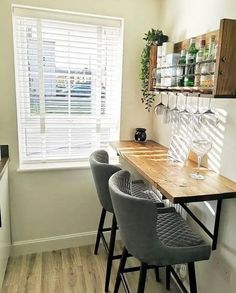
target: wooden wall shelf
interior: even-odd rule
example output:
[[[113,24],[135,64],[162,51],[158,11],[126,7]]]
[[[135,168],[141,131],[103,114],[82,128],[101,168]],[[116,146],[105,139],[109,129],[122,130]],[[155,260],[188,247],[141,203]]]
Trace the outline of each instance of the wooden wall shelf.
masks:
[[[236,20],[228,19],[222,19],[220,22],[220,26],[219,30],[207,33],[196,37],[196,42],[197,46],[200,41],[204,36],[207,45],[212,35],[215,35],[218,46],[216,59],[214,87],[210,89],[201,88],[171,87],[160,87],[154,88],[153,86],[152,79],[153,69],[157,67],[157,46],[152,46],[150,55],[149,82],[149,90],[153,92],[157,92],[161,91],[191,93],[199,94],[202,96],[210,96],[216,98],[236,98]],[[179,53],[182,48],[186,48],[189,42],[189,39],[174,44],[174,53]]]
[[[191,87],[154,87],[153,89],[154,93],[167,92],[180,93],[192,95],[198,95],[202,97],[206,97],[211,98],[213,97],[213,88],[209,88]]]

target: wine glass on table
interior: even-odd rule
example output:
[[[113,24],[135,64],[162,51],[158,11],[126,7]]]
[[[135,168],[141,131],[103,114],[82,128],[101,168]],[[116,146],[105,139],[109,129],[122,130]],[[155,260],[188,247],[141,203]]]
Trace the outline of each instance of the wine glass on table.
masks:
[[[191,176],[192,178],[198,180],[202,180],[206,178],[201,174],[200,173],[200,168],[203,156],[207,154],[211,149],[212,147],[212,143],[211,141],[207,139],[203,139],[199,138],[200,139],[193,139],[191,145],[191,149],[197,156],[197,171],[196,173],[192,173]]]

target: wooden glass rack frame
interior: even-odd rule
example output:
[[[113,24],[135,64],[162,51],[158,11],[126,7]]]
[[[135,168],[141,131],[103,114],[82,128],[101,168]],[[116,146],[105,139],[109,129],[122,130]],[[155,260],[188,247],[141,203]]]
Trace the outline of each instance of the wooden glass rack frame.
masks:
[[[216,63],[214,75],[215,75],[213,88],[172,87],[153,87],[153,71],[157,66],[157,46],[151,46],[150,52],[149,73],[149,91],[154,92],[164,91],[181,92],[198,93],[202,95],[207,94],[208,97],[221,98],[236,98],[236,20],[228,19],[222,19],[220,22],[220,26],[219,30],[206,33],[207,34],[196,36],[196,43],[199,48],[200,39],[205,38],[207,46],[209,44],[211,36],[214,35],[216,36],[216,40],[218,44],[216,60],[215,63]],[[182,48],[186,49],[189,43],[189,39],[174,44],[174,53],[180,53]]]
[[[213,88],[193,87],[185,87],[171,86],[169,87],[158,87],[154,88],[154,92],[156,93],[167,92],[174,93],[176,94],[181,93],[184,95],[192,96],[196,96],[203,97],[212,98]]]

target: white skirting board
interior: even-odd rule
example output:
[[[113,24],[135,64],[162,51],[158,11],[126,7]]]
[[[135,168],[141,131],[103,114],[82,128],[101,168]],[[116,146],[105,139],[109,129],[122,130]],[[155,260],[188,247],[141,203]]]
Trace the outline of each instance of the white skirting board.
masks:
[[[86,232],[64,235],[56,236],[52,237],[20,241],[13,242],[11,248],[11,256],[17,256],[48,251],[63,249],[73,247],[77,247],[89,245],[94,245],[95,243],[97,231],[89,231],[91,232]],[[103,233],[107,241],[109,242],[110,232]],[[120,236],[119,231],[117,231],[116,240],[120,240]],[[101,241],[100,243],[102,243],[102,239]]]
[[[33,253],[37,253],[45,251],[49,251],[67,248],[74,247],[84,246],[94,244],[95,242],[97,231],[92,231],[88,232],[78,233],[73,234],[63,235],[52,237],[36,239],[21,241],[17,241],[12,243],[11,256],[16,256],[28,254]]]

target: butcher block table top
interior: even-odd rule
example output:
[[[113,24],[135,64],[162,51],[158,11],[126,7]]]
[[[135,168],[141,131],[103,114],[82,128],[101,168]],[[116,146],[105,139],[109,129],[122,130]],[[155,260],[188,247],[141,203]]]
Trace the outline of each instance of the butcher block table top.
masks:
[[[167,156],[167,148],[153,141],[140,142],[132,141],[120,141],[111,143],[112,146],[120,156],[133,166],[143,177],[159,190],[169,200],[174,203],[182,203],[204,201],[224,199],[232,198],[236,198],[236,183],[214,172],[201,167],[201,172],[207,177],[203,180],[196,180],[190,177],[190,174],[197,169],[197,164],[189,159],[184,166],[179,163],[171,161]]]

